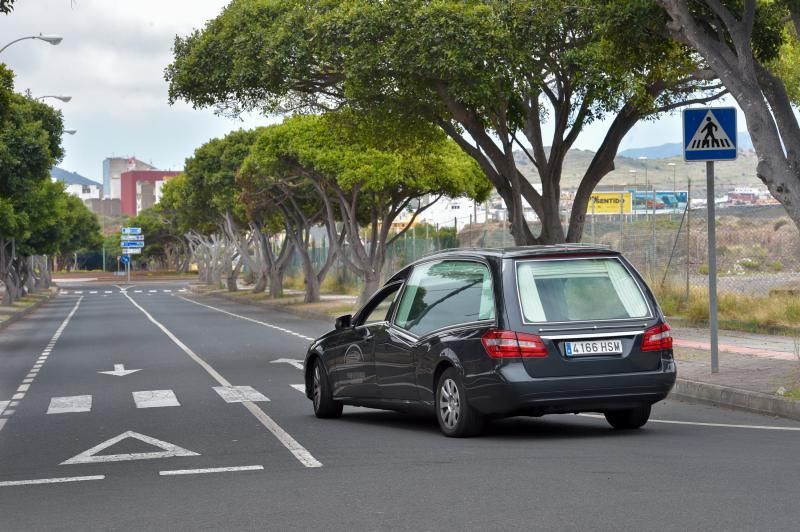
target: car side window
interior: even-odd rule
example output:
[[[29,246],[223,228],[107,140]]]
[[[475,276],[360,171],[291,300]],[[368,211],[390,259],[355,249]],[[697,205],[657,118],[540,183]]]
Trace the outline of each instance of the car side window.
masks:
[[[445,260],[422,264],[414,269],[409,278],[399,304],[395,324],[399,327],[417,335],[421,335],[447,326],[484,320],[493,320],[495,316],[495,308],[491,277],[488,267],[483,263],[467,261]]]
[[[400,283],[392,288],[382,296],[379,296],[377,301],[373,300],[368,303],[372,308],[367,310],[367,313],[361,325],[368,325],[368,324],[381,322],[389,319],[389,312],[394,301],[400,286]]]

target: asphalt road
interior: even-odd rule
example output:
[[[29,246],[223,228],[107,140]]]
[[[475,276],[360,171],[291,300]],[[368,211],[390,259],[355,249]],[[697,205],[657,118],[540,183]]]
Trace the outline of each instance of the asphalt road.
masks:
[[[286,359],[301,360],[310,338],[328,330],[328,324],[205,298],[192,303],[182,284],[140,284],[126,289],[98,284],[76,285],[29,317],[0,332],[0,446],[0,530],[470,530],[530,529],[562,530],[792,530],[800,523],[800,423],[694,404],[667,401],[655,406],[652,423],[633,433],[613,432],[602,418],[566,415],[531,419],[518,418],[492,423],[483,437],[460,440],[443,438],[434,419],[363,409],[347,409],[340,420],[317,420],[306,397],[291,385],[302,384],[302,373]],[[117,370],[121,375],[98,373]]]

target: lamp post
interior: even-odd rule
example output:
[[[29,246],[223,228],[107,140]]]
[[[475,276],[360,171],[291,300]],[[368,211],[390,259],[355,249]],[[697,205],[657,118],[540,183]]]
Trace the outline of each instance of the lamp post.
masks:
[[[634,189],[637,185],[636,176],[637,178],[637,170],[632,170],[634,169],[630,170],[629,169],[629,174],[631,174],[633,178]]]
[[[674,163],[670,162],[669,164],[668,162],[668,166],[672,167],[673,171],[673,190],[674,194],[677,190],[676,181],[676,167],[677,167],[676,163]]]
[[[0,49],[0,53],[12,45],[18,42],[25,40],[31,39],[36,40],[40,40],[48,43],[52,45],[57,45],[62,42],[63,38],[59,36],[45,35],[40,34],[38,35],[21,37],[10,42],[5,45]]]
[[[36,98],[37,101],[40,101],[46,98],[51,98],[59,100],[65,103],[70,102],[72,98],[71,96],[63,95],[45,95]]]
[[[641,161],[643,161],[645,173],[645,188],[649,187],[648,186],[647,162],[648,158],[647,156],[640,156],[638,159]]]

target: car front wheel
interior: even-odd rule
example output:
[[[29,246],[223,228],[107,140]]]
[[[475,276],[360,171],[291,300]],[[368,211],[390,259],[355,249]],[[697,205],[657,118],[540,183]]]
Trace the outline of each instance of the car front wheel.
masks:
[[[466,437],[479,434],[483,428],[484,418],[468,404],[466,392],[457,369],[451,367],[444,371],[438,381],[436,391],[436,415],[441,430],[447,437]]]
[[[342,415],[343,407],[342,403],[333,399],[328,378],[321,361],[316,358],[312,372],[312,397],[315,416],[321,418],[337,418]]]
[[[605,417],[608,422],[614,429],[625,430],[637,429],[646,424],[650,416],[651,410],[650,404],[630,409],[610,411],[604,413]]]

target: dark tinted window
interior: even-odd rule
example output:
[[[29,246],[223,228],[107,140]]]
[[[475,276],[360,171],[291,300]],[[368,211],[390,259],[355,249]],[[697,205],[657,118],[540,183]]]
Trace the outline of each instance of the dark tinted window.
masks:
[[[367,324],[385,321],[388,319],[388,315],[400,285],[399,283],[398,285],[392,288],[386,293],[380,297],[378,301],[371,301],[369,306],[372,306],[365,318],[362,324]]]
[[[494,319],[495,311],[490,272],[486,265],[477,262],[457,261],[442,261],[419,265],[409,277],[399,305],[395,322],[398,326],[415,334],[420,335],[446,326],[482,320]]]

